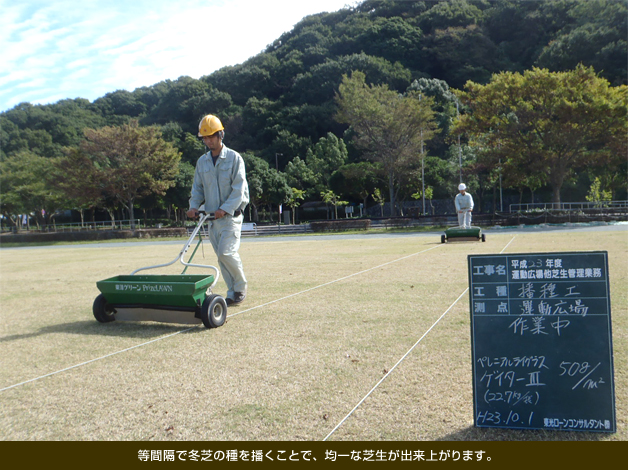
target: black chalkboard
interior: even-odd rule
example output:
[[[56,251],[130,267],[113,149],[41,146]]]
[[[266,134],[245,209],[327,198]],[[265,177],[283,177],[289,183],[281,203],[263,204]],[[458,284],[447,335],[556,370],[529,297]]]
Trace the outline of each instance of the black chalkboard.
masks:
[[[607,252],[574,252],[570,253],[555,253],[472,255],[468,256],[473,382],[474,426],[525,429],[563,430],[595,432],[616,432],[610,296]]]

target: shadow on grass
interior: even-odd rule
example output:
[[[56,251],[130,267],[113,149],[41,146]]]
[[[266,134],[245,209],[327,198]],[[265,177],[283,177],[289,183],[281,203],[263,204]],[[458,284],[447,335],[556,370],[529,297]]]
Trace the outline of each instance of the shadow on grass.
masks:
[[[438,440],[449,441],[598,441],[605,440],[607,433],[571,431],[553,431],[520,429],[478,428],[471,426],[447,435]]]
[[[71,334],[88,336],[92,335],[94,336],[151,339],[178,332],[191,333],[205,330],[205,328],[199,328],[200,325],[187,325],[155,323],[123,322],[114,322],[103,324],[99,323],[95,321],[81,321],[52,325],[43,327],[36,331],[28,333],[11,335],[0,338],[0,343],[3,343],[20,340],[39,337],[51,334]]]

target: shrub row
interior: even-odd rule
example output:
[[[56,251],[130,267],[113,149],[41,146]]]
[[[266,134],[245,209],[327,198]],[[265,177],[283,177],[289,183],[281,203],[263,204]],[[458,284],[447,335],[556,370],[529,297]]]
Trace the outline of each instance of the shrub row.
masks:
[[[310,226],[314,232],[332,232],[350,230],[369,230],[371,223],[371,219],[352,219],[350,220],[334,220],[311,222]]]
[[[33,232],[13,234],[3,234],[0,238],[0,243],[18,243],[72,241],[91,241],[115,239],[148,238],[173,237],[184,237],[188,235],[186,228],[164,228],[162,229],[119,230],[84,231],[68,232]]]

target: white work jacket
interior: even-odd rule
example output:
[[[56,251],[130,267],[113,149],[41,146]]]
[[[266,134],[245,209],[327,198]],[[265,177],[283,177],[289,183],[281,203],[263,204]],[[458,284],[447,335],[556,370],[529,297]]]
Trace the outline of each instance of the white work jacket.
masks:
[[[455,197],[455,203],[456,211],[467,210],[471,211],[474,206],[474,202],[472,196],[467,192],[464,196],[459,192]]]
[[[240,154],[224,146],[214,165],[210,151],[200,157],[196,165],[193,185],[189,202],[191,208],[198,208],[204,203],[206,212],[214,212],[219,208],[231,215],[237,210],[243,210],[249,201],[249,190],[246,178],[244,161]]]

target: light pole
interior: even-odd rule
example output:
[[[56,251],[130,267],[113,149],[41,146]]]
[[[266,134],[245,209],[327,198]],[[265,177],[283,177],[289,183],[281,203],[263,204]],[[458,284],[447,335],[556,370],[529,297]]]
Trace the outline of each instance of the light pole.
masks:
[[[278,156],[283,156],[283,154],[281,153],[277,153],[275,154],[276,160],[276,169],[278,172]]]
[[[282,225],[281,224],[281,218],[282,208],[280,203],[278,206],[278,226]],[[278,173],[278,156],[283,156],[283,154],[281,153],[275,153],[276,161],[276,170]]]
[[[500,212],[503,212],[503,201],[502,182],[502,170],[501,159],[499,159],[499,175],[500,195]]]
[[[421,134],[421,146],[420,150],[421,154],[422,170],[422,211],[423,216],[427,215],[426,214],[425,201],[425,194],[424,171],[424,148],[423,131],[423,127],[421,127],[420,136]],[[419,101],[423,100],[422,99],[422,94],[419,94]]]
[[[423,213],[424,217],[426,215],[425,196],[425,187],[424,166],[424,159],[423,138],[423,132],[421,129],[421,151],[422,173],[422,203]]]
[[[462,176],[462,161],[461,142],[461,138],[459,132],[458,134],[458,148],[459,158],[460,178],[460,183],[464,182],[463,181]],[[457,99],[456,101],[457,114],[458,120],[459,118],[459,103]]]

